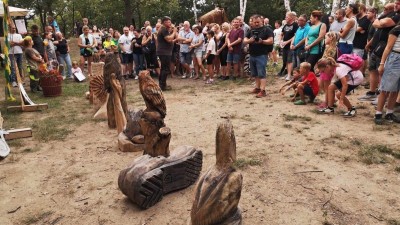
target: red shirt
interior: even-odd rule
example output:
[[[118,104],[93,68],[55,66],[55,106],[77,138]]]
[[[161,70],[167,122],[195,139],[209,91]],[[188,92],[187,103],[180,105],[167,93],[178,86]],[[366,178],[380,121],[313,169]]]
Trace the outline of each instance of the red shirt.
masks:
[[[235,44],[237,45],[232,46],[233,50],[234,51],[228,51],[231,53],[237,54],[241,53],[241,49],[244,36],[244,32],[243,29],[239,28],[237,29],[232,29],[229,34],[229,39],[231,44],[232,43],[240,38],[242,39],[242,42]]]
[[[307,80],[313,92],[314,96],[318,96],[317,95],[319,91],[319,85],[318,80],[316,76],[313,72],[309,72],[307,75],[303,76],[303,81]]]

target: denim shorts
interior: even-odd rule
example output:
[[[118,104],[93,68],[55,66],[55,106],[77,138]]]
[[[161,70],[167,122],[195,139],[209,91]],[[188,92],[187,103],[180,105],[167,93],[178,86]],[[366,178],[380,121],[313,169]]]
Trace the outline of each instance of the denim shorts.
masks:
[[[254,77],[261,78],[261,79],[266,78],[266,67],[268,59],[268,56],[266,55],[254,56],[250,55],[250,61],[249,59],[251,75]]]
[[[186,53],[182,52],[179,53],[180,59],[180,63],[185,64],[186,64],[190,65],[192,61],[192,57],[190,52]]]
[[[239,53],[232,53],[228,52],[227,59],[227,63],[231,63],[235,64],[239,63],[241,56],[241,54]]]
[[[379,90],[387,92],[396,92],[400,91],[400,54],[395,52],[391,52],[388,57],[386,61],[383,74],[381,80]]]

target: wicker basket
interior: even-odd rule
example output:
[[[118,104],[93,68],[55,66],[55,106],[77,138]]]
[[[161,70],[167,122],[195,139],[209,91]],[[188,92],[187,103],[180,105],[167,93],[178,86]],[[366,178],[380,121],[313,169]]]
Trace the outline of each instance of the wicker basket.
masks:
[[[40,79],[40,84],[43,90],[43,95],[46,97],[53,97],[60,96],[62,93],[62,79],[60,79],[55,76],[42,76]]]

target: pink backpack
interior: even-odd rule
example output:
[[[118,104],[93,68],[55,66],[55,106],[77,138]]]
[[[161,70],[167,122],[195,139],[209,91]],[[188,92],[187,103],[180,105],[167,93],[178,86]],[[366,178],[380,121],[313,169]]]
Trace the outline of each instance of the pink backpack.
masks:
[[[353,53],[354,54],[342,54],[337,60],[338,63],[342,63],[350,67],[351,67],[352,70],[355,71],[359,70],[362,66],[363,64],[363,59],[359,56],[358,55]]]

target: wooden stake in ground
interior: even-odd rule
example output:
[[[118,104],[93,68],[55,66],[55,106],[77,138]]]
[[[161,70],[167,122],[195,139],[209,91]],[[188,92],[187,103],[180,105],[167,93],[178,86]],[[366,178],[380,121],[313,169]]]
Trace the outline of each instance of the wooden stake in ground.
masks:
[[[238,205],[241,196],[242,184],[242,175],[233,168],[233,164],[236,159],[236,143],[232,124],[228,121],[222,122],[224,123],[219,124],[216,135],[216,165],[211,168],[203,175],[199,179],[195,188],[195,200],[194,200],[191,212],[191,219],[192,225],[204,225],[221,224],[232,225],[241,224],[242,219],[241,212]]]

